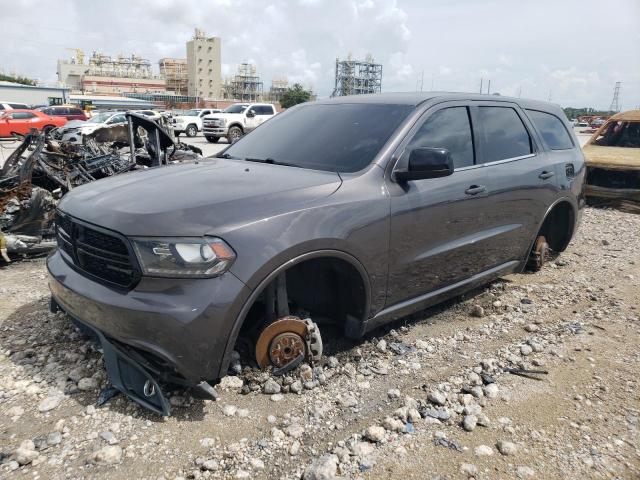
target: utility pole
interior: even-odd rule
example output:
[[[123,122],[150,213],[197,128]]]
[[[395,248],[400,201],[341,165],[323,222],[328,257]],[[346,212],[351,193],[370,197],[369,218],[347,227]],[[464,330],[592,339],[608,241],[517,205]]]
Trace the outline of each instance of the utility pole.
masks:
[[[420,92],[424,91],[423,90],[424,78],[424,70],[422,70],[421,75]]]
[[[523,87],[519,86],[518,93],[518,98],[521,98],[522,88]]]
[[[481,76],[480,87],[480,92],[478,93],[482,94],[483,92],[483,79]]]
[[[491,80],[490,78],[488,81],[488,83],[487,94],[489,95],[490,94]]]

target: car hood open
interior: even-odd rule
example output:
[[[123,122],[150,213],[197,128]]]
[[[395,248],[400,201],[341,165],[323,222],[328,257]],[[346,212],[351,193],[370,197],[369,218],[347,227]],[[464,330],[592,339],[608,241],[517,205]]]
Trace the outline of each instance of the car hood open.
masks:
[[[79,187],[68,193],[58,205],[61,210],[82,220],[131,236],[200,236],[206,234],[218,234],[238,224],[267,219],[288,210],[296,209],[335,192],[341,184],[340,176],[334,172],[324,172],[299,168],[214,158],[195,163],[169,166],[115,176]]]

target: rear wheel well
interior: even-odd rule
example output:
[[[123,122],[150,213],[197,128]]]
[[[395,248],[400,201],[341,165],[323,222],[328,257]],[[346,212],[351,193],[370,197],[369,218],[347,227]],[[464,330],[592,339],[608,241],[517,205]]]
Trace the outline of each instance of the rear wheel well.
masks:
[[[282,313],[281,306],[274,305],[269,296],[277,287],[278,277],[284,274],[289,313],[303,318],[309,317],[321,327],[327,323],[337,324],[346,336],[357,336],[367,311],[367,292],[362,275],[356,267],[344,259],[333,257],[317,257],[300,262],[281,273],[265,286],[253,302],[241,326],[239,337],[256,337],[265,326],[277,319]]]
[[[569,202],[563,201],[555,205],[548,213],[539,231],[538,235],[545,236],[547,242],[550,248],[557,252],[561,252],[566,249],[572,237],[575,223],[575,212],[573,207]]]

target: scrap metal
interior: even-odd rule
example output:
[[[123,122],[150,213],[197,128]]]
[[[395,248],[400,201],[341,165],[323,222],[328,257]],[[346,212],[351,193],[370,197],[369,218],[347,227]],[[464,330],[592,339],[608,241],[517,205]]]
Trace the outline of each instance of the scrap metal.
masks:
[[[21,254],[35,254],[45,252],[55,248],[54,215],[55,207],[64,194],[76,187],[97,180],[126,172],[186,161],[195,161],[202,157],[202,151],[196,147],[175,141],[171,128],[164,118],[156,122],[142,115],[127,113],[127,123],[100,128],[89,134],[83,136],[81,142],[63,141],[62,130],[56,129],[46,132],[33,132],[24,136],[23,142],[8,158],[0,170],[0,239],[4,261],[8,258],[6,253]]]

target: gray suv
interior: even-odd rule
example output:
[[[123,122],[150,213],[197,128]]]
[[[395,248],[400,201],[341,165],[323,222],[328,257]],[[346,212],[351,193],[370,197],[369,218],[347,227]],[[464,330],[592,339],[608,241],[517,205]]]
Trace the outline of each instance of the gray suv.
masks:
[[[550,251],[563,252],[576,231],[583,203],[584,158],[561,108],[549,103],[485,95],[410,93],[341,97],[299,105],[278,115],[211,159],[112,177],[74,189],[60,201],[57,219],[58,250],[47,259],[53,309],[61,308],[102,342],[108,373],[114,385],[145,406],[166,414],[169,408],[161,389],[163,381],[206,387],[227,373],[234,349],[255,349],[256,362],[282,367],[305,355],[317,354],[318,333],[328,321],[339,325],[346,337],[357,338],[379,326],[510,273],[540,268]]]

